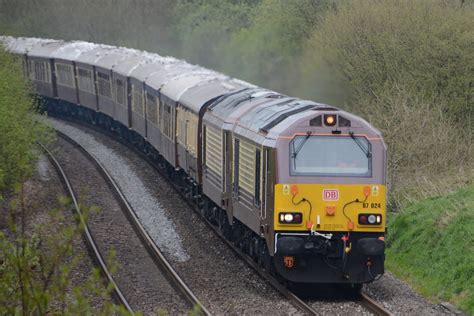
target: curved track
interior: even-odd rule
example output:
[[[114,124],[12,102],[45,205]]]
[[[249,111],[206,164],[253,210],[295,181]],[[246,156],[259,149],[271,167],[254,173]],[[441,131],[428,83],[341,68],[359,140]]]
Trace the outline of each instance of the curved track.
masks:
[[[249,266],[259,274],[262,278],[266,280],[279,292],[286,298],[297,308],[304,313],[310,315],[318,315],[321,313],[312,307],[307,303],[279,282],[271,275],[260,267],[251,257],[244,253],[223,235],[215,225],[214,225],[203,216],[199,207],[197,204],[187,199],[183,192],[174,182],[170,180],[165,172],[150,159],[147,155],[132,144],[113,133],[96,126],[87,125],[87,126],[100,132],[105,133],[117,140],[135,152],[148,162],[150,166],[160,173],[163,177],[167,179],[170,184],[175,190],[186,202],[202,219],[215,234],[219,236],[224,243],[229,247]],[[361,293],[358,303],[359,303],[376,315],[393,315],[365,293]],[[81,124],[85,124],[81,121],[76,121]]]
[[[74,210],[78,217],[79,222],[84,226],[83,236],[96,264],[100,267],[103,276],[107,282],[112,285],[115,299],[132,314],[134,313],[127,300],[114,280],[111,273],[108,269],[104,259],[100,252],[85,220],[79,206],[78,201],[70,182],[69,179],[58,161],[52,153],[44,146],[40,144],[41,147],[46,154],[56,170],[66,190],[74,205]]]
[[[98,160],[82,146],[66,135],[56,130],[58,136],[80,150],[96,168],[109,186],[114,192],[114,194],[121,205],[131,225],[139,237],[148,253],[159,268],[167,277],[171,281],[173,285],[182,295],[192,308],[200,315],[210,315],[209,311],[206,309],[166,259],[147,232],[139,220],[136,213],[127,200],[113,178]],[[108,271],[102,256],[94,242],[94,255],[100,256],[99,262],[103,271],[107,278],[114,286],[114,292],[117,297],[119,302],[127,308],[131,312],[133,312],[129,304]],[[68,189],[74,195],[72,187],[64,171],[60,169],[62,177],[65,177]],[[50,158],[54,161],[57,168],[61,168],[58,162],[51,153],[47,149],[43,147],[47,152]],[[86,223],[84,223],[87,231],[87,238],[93,238],[88,229]],[[73,200],[77,210],[80,212],[75,196]],[[80,220],[84,222],[82,215]]]
[[[128,148],[132,150],[145,160],[154,169],[161,174],[190,207],[196,212],[212,231],[250,267],[258,273],[262,278],[266,280],[279,292],[286,298],[297,308],[304,313],[308,315],[320,315],[319,311],[315,309],[279,282],[270,274],[263,269],[250,257],[244,253],[223,235],[219,230],[219,228],[214,225],[203,216],[198,205],[186,197],[183,192],[174,182],[169,179],[167,174],[157,165],[142,151],[131,143],[119,137],[112,132],[97,126],[87,124],[79,120],[72,120],[75,122],[106,134],[118,141]],[[357,302],[376,315],[393,315],[388,311],[365,293],[361,293]],[[64,117],[61,119],[69,119]]]

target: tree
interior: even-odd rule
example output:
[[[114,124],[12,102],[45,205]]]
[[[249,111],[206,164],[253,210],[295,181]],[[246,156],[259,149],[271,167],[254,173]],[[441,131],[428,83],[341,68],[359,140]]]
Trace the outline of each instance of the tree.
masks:
[[[51,135],[47,127],[39,121],[34,110],[34,99],[31,94],[31,87],[24,78],[22,74],[22,67],[20,62],[16,60],[0,46],[0,197],[8,190],[12,190],[16,184],[20,183],[31,173],[31,163],[36,157],[34,153],[38,141],[47,141]]]

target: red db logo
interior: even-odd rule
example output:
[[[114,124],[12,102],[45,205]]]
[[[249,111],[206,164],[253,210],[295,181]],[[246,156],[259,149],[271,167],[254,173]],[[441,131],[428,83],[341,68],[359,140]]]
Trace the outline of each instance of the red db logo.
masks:
[[[323,200],[326,201],[338,201],[339,199],[339,191],[336,189],[327,189],[323,190]]]

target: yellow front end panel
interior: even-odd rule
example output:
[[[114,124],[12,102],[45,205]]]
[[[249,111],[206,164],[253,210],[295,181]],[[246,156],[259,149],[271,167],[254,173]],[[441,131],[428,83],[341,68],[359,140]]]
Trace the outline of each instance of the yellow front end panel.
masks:
[[[367,232],[384,232],[386,220],[386,189],[384,185],[350,184],[277,184],[275,187],[275,204],[274,223],[275,231],[307,231],[311,229],[318,231],[344,231]],[[302,224],[282,224],[279,220],[280,214],[289,212],[301,212],[303,215]],[[358,223],[359,219],[359,214],[371,214],[380,215],[381,219],[380,224],[370,225],[362,225]],[[310,204],[311,206],[311,218],[310,215]]]

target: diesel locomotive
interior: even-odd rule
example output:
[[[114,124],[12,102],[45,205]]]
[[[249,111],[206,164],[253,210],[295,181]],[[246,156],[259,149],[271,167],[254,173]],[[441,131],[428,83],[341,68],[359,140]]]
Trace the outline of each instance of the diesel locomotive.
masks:
[[[135,144],[160,165],[169,177],[178,184],[187,197],[199,205],[205,217],[220,228],[221,232],[266,269],[280,279],[296,283],[342,283],[358,285],[372,281],[384,272],[384,238],[386,223],[386,146],[380,132],[360,117],[329,105],[287,96],[172,58],[125,48],[87,43],[29,38],[0,37],[7,50],[22,58],[24,74],[32,81],[36,91],[48,103],[48,112],[72,116],[106,128]]]

